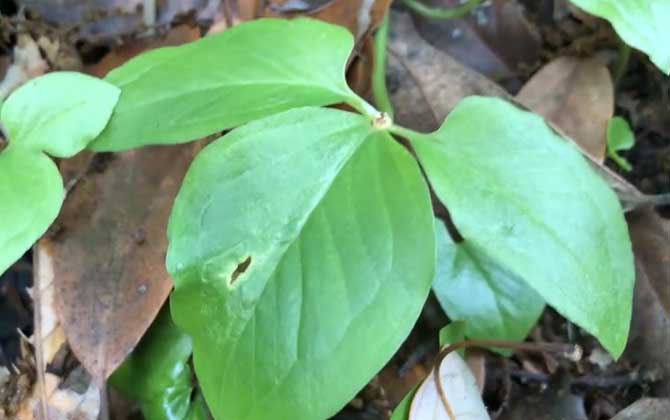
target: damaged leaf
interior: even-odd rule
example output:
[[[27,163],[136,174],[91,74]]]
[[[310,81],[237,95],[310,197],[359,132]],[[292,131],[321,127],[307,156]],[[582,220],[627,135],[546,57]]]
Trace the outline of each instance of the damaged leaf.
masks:
[[[169,226],[168,270],[176,281],[171,301],[173,317],[177,325],[193,337],[195,370],[213,415],[222,420],[265,420],[269,412],[276,418],[307,420],[330,417],[358,392],[401,345],[417,318],[429,291],[434,269],[433,217],[429,195],[418,166],[406,150],[359,115],[331,109],[302,108],[270,117],[236,129],[204,149],[191,166],[175,203]],[[250,264],[231,284],[232,276],[249,257]]]

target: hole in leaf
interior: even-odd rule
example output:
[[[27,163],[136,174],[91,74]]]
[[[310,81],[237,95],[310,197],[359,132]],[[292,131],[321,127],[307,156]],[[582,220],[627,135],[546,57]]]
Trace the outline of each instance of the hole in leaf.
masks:
[[[238,265],[233,273],[232,273],[230,281],[230,282],[231,287],[241,274],[242,274],[247,270],[251,263],[251,255],[244,260],[240,263]]]

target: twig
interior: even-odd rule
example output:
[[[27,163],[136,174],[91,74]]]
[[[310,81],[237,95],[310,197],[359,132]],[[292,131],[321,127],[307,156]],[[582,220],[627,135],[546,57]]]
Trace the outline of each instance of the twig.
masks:
[[[387,50],[389,26],[390,17],[387,13],[375,36],[375,48],[372,81],[372,89],[375,102],[380,111],[384,112],[393,118],[394,114],[393,106],[389,96],[386,81],[387,57]]]
[[[641,385],[646,383],[653,382],[657,379],[657,373],[653,371],[645,372],[634,371],[630,373],[608,376],[597,376],[589,375],[570,379],[568,385],[578,387],[603,388],[624,387],[634,385]],[[524,383],[533,383],[546,384],[551,381],[551,375],[520,370],[511,370],[510,376]]]

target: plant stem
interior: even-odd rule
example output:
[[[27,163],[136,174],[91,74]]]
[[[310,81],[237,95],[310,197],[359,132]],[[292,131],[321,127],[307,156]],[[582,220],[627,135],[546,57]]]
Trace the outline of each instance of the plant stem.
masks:
[[[473,10],[482,3],[483,0],[469,0],[465,3],[455,7],[447,9],[436,8],[427,6],[418,0],[403,0],[403,3],[409,8],[415,12],[427,18],[440,19],[454,19],[463,17]]]
[[[424,134],[420,133],[410,129],[394,124],[389,127],[389,132],[397,135],[407,139],[414,139],[426,136]]]
[[[373,71],[372,80],[372,87],[373,95],[376,105],[381,111],[387,113],[392,119],[394,115],[393,106],[389,96],[386,81],[387,55],[387,49],[390,15],[387,13],[375,36],[375,50]]]
[[[381,114],[380,111],[370,104],[365,100],[352,91],[350,91],[349,99],[345,102],[347,104],[363,115],[366,116],[372,120],[379,118]]]

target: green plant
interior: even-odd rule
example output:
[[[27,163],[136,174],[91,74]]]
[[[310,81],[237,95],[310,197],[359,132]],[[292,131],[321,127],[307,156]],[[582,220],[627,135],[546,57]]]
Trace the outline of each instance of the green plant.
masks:
[[[542,119],[498,98],[467,97],[435,133],[422,134],[397,125],[353,92],[345,83],[344,68],[354,43],[350,34],[342,28],[306,19],[255,21],[185,46],[159,49],[138,57],[110,73],[103,82],[60,72],[46,76],[18,90],[3,106],[2,119],[10,134],[10,147],[0,155],[1,188],[11,205],[1,207],[0,270],[4,271],[53,221],[64,196],[55,166],[41,151],[67,158],[85,147],[98,151],[121,151],[153,144],[177,144],[233,128],[206,148],[194,160],[175,202],[168,229],[169,241],[167,267],[175,282],[170,308],[175,324],[192,339],[195,374],[212,413],[219,419],[322,419],[336,412],[385,364],[408,335],[433,285],[450,313],[465,318],[465,336],[522,340],[546,303],[597,337],[615,357],[621,355],[627,338],[633,287],[633,259],[626,225],[616,196],[589,166],[574,146],[551,130]],[[466,242],[452,243],[439,223],[436,231],[428,184],[448,207]],[[53,104],[54,80],[69,79],[67,89],[91,93],[69,105]],[[453,298],[463,293],[459,278],[477,285],[475,299]],[[356,112],[320,107],[344,102]],[[180,353],[164,363],[184,365],[184,355]],[[143,384],[149,389],[166,378],[158,375]],[[396,140],[407,138],[417,158]],[[437,254],[442,262],[435,282]],[[282,38],[281,48],[267,40]]]
[[[607,156],[623,169],[627,171],[632,170],[632,167],[628,161],[619,155],[619,152],[631,149],[635,144],[635,136],[627,121],[621,117],[614,117],[609,121],[607,129]]]

